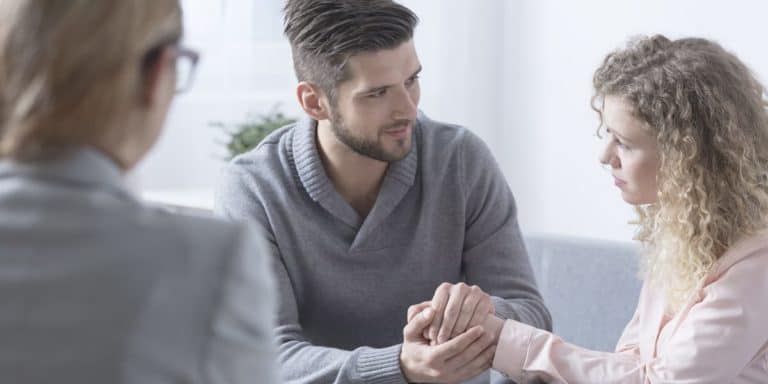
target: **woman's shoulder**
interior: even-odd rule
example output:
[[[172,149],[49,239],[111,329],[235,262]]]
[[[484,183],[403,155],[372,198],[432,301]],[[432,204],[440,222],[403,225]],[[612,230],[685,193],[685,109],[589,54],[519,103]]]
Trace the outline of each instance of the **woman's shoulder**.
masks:
[[[768,228],[755,234],[744,237],[729,247],[717,262],[713,271],[714,278],[716,278],[724,273],[735,265],[748,260],[768,268]]]

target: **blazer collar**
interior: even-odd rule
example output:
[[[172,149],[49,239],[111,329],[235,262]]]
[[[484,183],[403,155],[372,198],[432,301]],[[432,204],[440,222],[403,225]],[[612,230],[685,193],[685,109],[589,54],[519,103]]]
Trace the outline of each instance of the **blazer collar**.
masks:
[[[116,164],[100,151],[89,147],[84,147],[71,150],[60,156],[43,161],[23,162],[5,159],[0,161],[0,178],[20,176],[71,184],[87,188],[95,188],[106,189],[128,199],[135,200],[135,198],[126,185],[121,170]]]

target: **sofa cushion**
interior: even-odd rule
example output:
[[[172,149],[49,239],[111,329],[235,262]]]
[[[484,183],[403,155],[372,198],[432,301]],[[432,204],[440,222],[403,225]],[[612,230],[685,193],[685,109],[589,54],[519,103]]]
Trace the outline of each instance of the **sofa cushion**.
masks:
[[[554,332],[568,342],[594,350],[613,351],[620,335],[633,314],[638,300],[641,284],[637,276],[638,256],[638,246],[628,243],[580,239],[547,235],[526,235],[526,244],[539,288],[553,318]]]

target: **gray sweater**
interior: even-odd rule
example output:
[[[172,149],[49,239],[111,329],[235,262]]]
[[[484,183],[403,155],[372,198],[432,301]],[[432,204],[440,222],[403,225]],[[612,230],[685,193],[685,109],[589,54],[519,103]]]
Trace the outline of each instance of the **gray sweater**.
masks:
[[[278,312],[277,337],[283,378],[290,383],[405,383],[399,364],[400,345],[408,306],[430,299],[439,283],[464,281],[477,285],[491,295],[498,315],[550,330],[551,318],[537,290],[516,217],[516,208],[512,193],[487,147],[478,137],[461,127],[435,122],[420,114],[414,133],[414,147],[405,158],[389,166],[373,209],[364,219],[338,194],[324,169],[316,144],[316,121],[306,118],[273,133],[254,150],[235,159],[225,170],[216,195],[216,211],[225,217],[254,221],[262,227],[274,253],[274,268],[280,296]]]

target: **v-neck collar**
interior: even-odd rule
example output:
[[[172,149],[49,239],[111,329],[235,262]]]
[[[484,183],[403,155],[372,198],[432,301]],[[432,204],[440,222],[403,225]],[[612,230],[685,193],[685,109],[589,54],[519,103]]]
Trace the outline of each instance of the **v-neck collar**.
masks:
[[[415,123],[411,150],[407,156],[398,161],[390,163],[385,174],[384,179],[375,203],[367,217],[363,219],[354,209],[338,192],[328,176],[321,160],[316,138],[317,122],[309,117],[305,117],[298,121],[295,126],[292,141],[291,150],[300,182],[311,198],[331,214],[358,231],[355,243],[375,229],[392,211],[402,199],[414,183],[417,171],[418,161],[418,149],[420,122]]]

